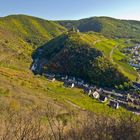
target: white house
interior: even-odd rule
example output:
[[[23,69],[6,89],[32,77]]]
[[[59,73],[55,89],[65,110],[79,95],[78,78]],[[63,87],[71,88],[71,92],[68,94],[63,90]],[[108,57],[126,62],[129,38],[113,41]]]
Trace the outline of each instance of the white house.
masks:
[[[109,106],[115,109],[119,109],[119,103],[117,101],[111,100],[110,99]]]
[[[84,88],[84,92],[86,95],[87,93],[89,97],[92,93],[92,90],[90,88],[86,87]]]
[[[64,82],[64,86],[67,87],[74,88],[75,86],[76,85],[72,82]]]
[[[33,64],[31,68],[32,71],[35,71],[37,66],[35,65],[37,64]]]
[[[106,102],[108,99],[106,96],[102,95],[100,95],[99,100],[101,102]]]
[[[97,91],[94,91],[92,94],[93,98],[98,99],[99,99],[100,95]]]

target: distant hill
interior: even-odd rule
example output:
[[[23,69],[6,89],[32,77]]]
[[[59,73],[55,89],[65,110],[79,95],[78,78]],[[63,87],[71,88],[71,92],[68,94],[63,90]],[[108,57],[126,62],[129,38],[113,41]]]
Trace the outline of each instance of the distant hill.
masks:
[[[138,21],[134,21],[124,20],[116,19],[108,17],[91,17],[93,18],[88,18],[79,20],[71,21],[70,20],[64,21],[58,21],[61,25],[69,29],[70,28],[74,27],[78,28],[81,32],[85,32],[92,31],[102,33],[104,36],[112,38],[129,38],[134,40],[135,41],[140,41],[140,22]]]
[[[39,55],[38,50],[36,55],[35,53],[34,55],[34,59],[39,59],[37,63],[39,67],[38,68],[40,73],[46,73],[47,71],[50,72],[68,75],[82,78],[91,83],[101,86],[111,87],[117,85],[123,84],[124,82],[128,82],[128,80],[116,67],[116,66],[111,63],[110,59],[107,58],[102,52],[102,51],[95,47],[94,43],[97,41],[97,37],[91,35],[73,32],[69,32],[68,34],[64,34],[59,36],[52,40],[42,47],[40,48],[43,52]]]

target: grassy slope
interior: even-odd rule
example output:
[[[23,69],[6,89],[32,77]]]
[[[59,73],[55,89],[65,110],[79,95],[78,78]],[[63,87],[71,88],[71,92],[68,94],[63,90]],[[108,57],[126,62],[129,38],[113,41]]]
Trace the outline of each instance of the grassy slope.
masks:
[[[43,44],[54,37],[58,35],[59,35],[66,30],[65,28],[54,22],[41,19],[33,17],[22,15],[11,15],[13,16],[9,16],[1,18],[0,19],[0,54],[1,52],[0,61],[0,65],[8,67],[18,68],[22,69],[26,68],[27,70],[30,66],[31,62],[32,61],[31,56],[35,48],[36,48]],[[12,59],[9,58],[13,57],[12,58]]]
[[[135,81],[137,76],[138,76],[137,72],[128,64],[125,62],[120,61],[123,59],[125,59],[128,57],[126,56],[122,53],[121,54],[120,48],[121,50],[123,46],[124,48],[124,41],[116,40],[111,40],[105,39],[99,42],[97,42],[95,46],[99,49],[103,51],[107,57],[111,59],[113,63],[117,65],[119,70],[126,76],[130,78],[130,79]],[[111,53],[112,50],[112,55]]]
[[[30,66],[31,60],[32,62],[31,57],[30,57],[33,51],[33,47],[29,44],[26,42],[21,38],[16,35],[15,34],[8,31],[6,31],[2,29],[0,29],[0,66],[7,67],[15,68],[16,69],[28,69]]]
[[[7,68],[0,67],[0,87],[1,91],[5,91],[0,94],[0,105],[2,106],[7,103],[14,101],[16,105],[17,104],[24,107],[29,108],[33,106],[41,105],[45,107],[46,106],[48,101],[53,104],[57,106],[62,108],[62,110],[68,109],[77,110],[89,110],[98,113],[110,114],[111,116],[112,114],[116,115],[125,110],[121,109],[117,111],[110,108],[107,105],[99,103],[99,102],[90,98],[86,95],[84,94],[82,90],[74,88],[75,89],[64,88],[61,82],[56,82],[52,83],[47,81],[45,78],[41,77],[36,77],[32,74],[30,72],[24,71],[15,70]]]
[[[16,34],[21,37],[31,42],[31,43],[35,43],[37,45],[44,43],[49,40],[65,31],[66,29],[58,24],[52,21],[49,21],[33,17],[29,16],[21,15],[11,15],[13,16],[9,16],[2,18],[0,18],[0,29],[3,29],[11,32]]]

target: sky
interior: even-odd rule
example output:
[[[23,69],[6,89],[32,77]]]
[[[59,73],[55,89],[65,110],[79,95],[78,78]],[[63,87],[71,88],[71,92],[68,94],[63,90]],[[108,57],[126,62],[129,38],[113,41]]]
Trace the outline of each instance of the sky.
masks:
[[[91,17],[96,16],[106,16],[123,19],[127,19],[140,20],[140,0],[0,0],[0,17],[7,16],[7,15],[20,14],[30,15],[50,20],[73,20]]]

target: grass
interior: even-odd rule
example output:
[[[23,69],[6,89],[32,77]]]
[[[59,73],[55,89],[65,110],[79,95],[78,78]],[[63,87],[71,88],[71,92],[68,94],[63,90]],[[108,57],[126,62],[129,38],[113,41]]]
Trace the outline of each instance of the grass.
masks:
[[[86,95],[84,93],[81,89],[74,88],[74,89],[64,87],[62,82],[57,81],[55,82],[50,82],[45,79],[45,78],[38,76],[34,76],[32,73],[24,71],[15,70],[7,68],[0,67],[0,87],[4,87],[2,88],[7,89],[11,93],[10,96],[20,104],[26,107],[33,106],[38,104],[42,104],[45,108],[48,100],[51,103],[58,105],[56,106],[60,106],[64,109],[73,110],[86,110],[98,113],[109,115],[117,115],[124,111],[122,108],[116,111],[116,110],[110,108],[105,104],[103,104],[96,100],[92,99]],[[1,100],[9,100],[9,96],[8,96],[4,98],[1,98]]]
[[[98,113],[109,115],[113,115],[113,114],[117,115],[118,114],[122,111],[123,111],[122,107],[121,109],[116,111],[117,110],[111,109],[111,108],[106,105],[108,104],[102,103],[101,103],[98,101],[94,99],[92,99],[86,95],[84,94],[83,90],[75,88],[74,89],[66,88],[62,86],[62,83],[57,82],[52,85],[51,85],[52,83],[49,84],[49,88],[50,86],[51,88],[47,94],[48,95],[54,98],[58,101],[62,103],[67,103],[67,101],[69,101],[75,105],[79,107],[83,110],[88,110],[93,112]],[[54,90],[51,90],[52,89]]]
[[[101,41],[96,43],[95,45],[99,50],[103,51],[106,57],[111,59],[114,64],[118,66],[118,68],[124,75],[130,79],[130,80],[135,81],[138,75],[135,69],[132,68],[134,67],[132,67],[126,62],[122,62],[122,60],[127,58],[127,55],[126,57],[123,53],[122,54],[120,50],[121,50],[125,47],[130,45],[132,44],[124,44],[124,40],[108,40],[106,39],[105,41],[105,39]],[[113,51],[111,55],[110,57],[110,54],[112,50],[113,48]]]
[[[13,16],[8,16],[0,19],[0,29],[1,29],[12,32],[13,33],[35,44],[40,45],[51,39],[56,36],[61,34],[62,32],[66,31],[66,29],[60,25],[55,22],[51,21],[49,21],[41,19],[34,17],[23,15],[11,15]]]

